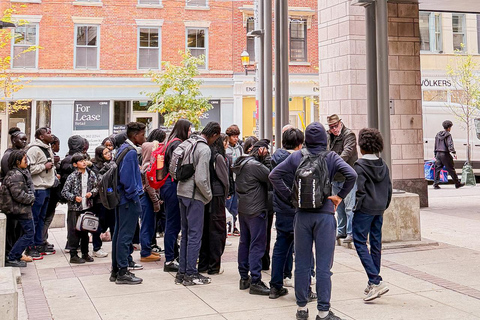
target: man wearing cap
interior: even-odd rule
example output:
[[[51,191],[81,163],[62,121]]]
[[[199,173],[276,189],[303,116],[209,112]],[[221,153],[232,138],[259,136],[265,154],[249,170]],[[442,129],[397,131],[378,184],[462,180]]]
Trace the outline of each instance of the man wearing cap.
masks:
[[[460,182],[454,168],[454,164],[453,157],[457,158],[456,153],[454,146],[452,137],[450,132],[453,125],[452,121],[446,119],[442,124],[444,130],[437,133],[435,140],[434,154],[436,159],[435,166],[434,189],[440,189],[439,183],[440,175],[441,170],[444,166],[452,178],[455,184],[455,187],[458,188],[462,187],[466,184]]]
[[[329,129],[327,139],[328,137],[328,150],[336,152],[341,158],[353,168],[354,163],[358,158],[356,137],[354,132],[347,128],[337,114],[333,114],[327,118]],[[355,202],[356,184],[353,188],[343,200],[336,210],[338,219],[337,235],[337,239],[343,238],[345,243],[350,243],[353,241],[352,232],[353,209]],[[337,194],[342,188],[346,178],[340,173],[336,173],[332,182],[333,194]]]

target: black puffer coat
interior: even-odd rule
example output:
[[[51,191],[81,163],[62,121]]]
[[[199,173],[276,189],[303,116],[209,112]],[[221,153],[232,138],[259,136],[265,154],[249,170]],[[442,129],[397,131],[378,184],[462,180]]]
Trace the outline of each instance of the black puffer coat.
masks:
[[[75,135],[68,138],[68,143],[69,151],[65,158],[61,161],[60,166],[61,184],[64,185],[68,177],[71,173],[76,171],[71,162],[72,156],[76,153],[82,153],[85,143],[85,139],[79,135]]]
[[[6,192],[2,192],[3,195],[1,200],[4,213],[14,215],[16,219],[23,220],[32,219],[32,206],[35,200],[34,192],[34,188],[30,173],[27,169],[22,169],[14,168],[8,172],[3,182],[2,188],[4,188]]]

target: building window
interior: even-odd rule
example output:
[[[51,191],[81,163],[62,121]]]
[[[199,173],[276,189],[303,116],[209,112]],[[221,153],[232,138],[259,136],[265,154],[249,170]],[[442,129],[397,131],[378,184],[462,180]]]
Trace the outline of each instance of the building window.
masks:
[[[208,63],[207,55],[208,41],[207,37],[208,29],[204,28],[187,28],[187,50],[191,51],[192,56],[198,57],[203,55],[205,63],[204,65],[199,65],[199,69],[207,69],[208,67],[207,63]]]
[[[249,55],[250,63],[252,63],[257,60],[255,60],[255,38],[253,37],[247,37],[247,51]],[[249,17],[247,20],[247,27],[246,29],[247,33],[252,31],[255,30],[254,21],[254,17]]]
[[[31,102],[28,102],[25,109],[17,110],[16,112],[10,113],[8,120],[8,128],[14,127],[18,127],[19,128],[26,134],[28,141],[29,142],[30,142],[31,132],[31,113],[32,115],[31,106]]]
[[[427,91],[423,91],[423,101],[426,102],[447,102],[447,91],[443,90],[425,90]]]
[[[138,0],[138,4],[148,4],[157,5],[161,5],[161,0]]]
[[[45,127],[51,128],[51,101],[37,101],[36,104],[36,128]]]
[[[79,68],[98,69],[99,51],[99,26],[90,26],[76,26],[75,45],[75,68]]]
[[[159,69],[160,65],[160,45],[159,40],[160,28],[139,28],[138,56],[138,69]]]
[[[307,38],[306,40],[307,27],[306,20],[291,20],[290,25],[290,62],[307,62]]]
[[[453,42],[453,46],[454,50],[462,51],[466,51],[466,36],[465,19],[465,15],[463,14],[453,14],[452,16],[452,20]],[[462,45],[463,43],[463,47],[462,49]]]
[[[37,50],[26,52],[24,52],[32,46],[38,46],[38,25],[34,24],[30,24],[28,25],[23,25],[15,28],[14,33],[12,49],[12,68],[37,68]]]
[[[207,0],[186,0],[186,6],[189,7],[207,7],[208,3]]]
[[[421,44],[421,51],[441,52],[443,51],[442,40],[442,36],[441,13],[435,13],[421,12],[419,17],[419,21]]]

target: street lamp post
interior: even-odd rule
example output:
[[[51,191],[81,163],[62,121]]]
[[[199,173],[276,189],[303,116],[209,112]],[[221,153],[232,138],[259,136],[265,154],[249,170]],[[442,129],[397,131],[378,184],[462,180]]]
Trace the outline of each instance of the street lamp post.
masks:
[[[9,28],[14,28],[17,26],[13,23],[1,21],[0,22],[0,29]]]
[[[241,54],[241,58],[242,64],[245,70],[245,75],[248,75],[248,71],[249,71],[248,67],[250,66],[250,58],[249,54],[245,49]]]

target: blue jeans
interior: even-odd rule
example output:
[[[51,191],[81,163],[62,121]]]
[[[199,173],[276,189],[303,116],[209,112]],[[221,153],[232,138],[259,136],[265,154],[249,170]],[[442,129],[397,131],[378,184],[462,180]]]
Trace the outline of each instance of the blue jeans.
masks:
[[[160,190],[160,194],[165,206],[165,231],[164,236],[165,258],[166,262],[172,261],[178,257],[178,248],[177,241],[178,235],[181,229],[181,222],[179,205],[179,201],[177,197],[177,183],[172,181],[171,179],[167,179],[164,185]]]
[[[180,247],[179,264],[179,272],[191,275],[198,273],[197,268],[197,260],[199,257],[203,232],[204,220],[204,211],[205,205],[201,201],[179,196],[179,205],[180,209],[182,234]]]
[[[34,240],[33,243],[35,246],[39,246],[43,245],[43,229],[45,220],[46,212],[48,205],[50,197],[50,189],[46,189],[44,190],[35,190],[34,195],[35,193],[35,201],[32,207],[32,212],[35,230]]]
[[[235,191],[234,194],[230,197],[231,198],[226,200],[226,204],[225,205],[226,209],[230,212],[233,218],[233,225],[234,227],[236,223],[238,214],[238,195]],[[233,231],[233,227],[232,228],[232,233]]]
[[[338,226],[337,230],[337,234],[345,236],[345,235],[352,234],[352,229],[353,209],[355,205],[355,201],[356,191],[356,183],[353,188],[343,200],[337,208]],[[332,183],[333,191],[332,189],[334,195],[338,194],[338,192],[342,189],[344,182],[333,181]]]
[[[313,258],[312,247],[315,242],[316,270],[317,309],[320,311],[327,311],[330,309],[331,289],[331,269],[333,264],[335,245],[336,221],[334,215],[329,214],[298,212],[295,217],[294,232],[295,262],[295,290],[296,302],[298,306],[303,307],[307,305],[310,287],[311,264]]]
[[[116,223],[112,241],[112,270],[116,272],[120,269],[126,269],[131,260],[132,244],[133,238],[139,217],[142,211],[140,201],[130,201],[122,205],[119,205],[116,209]]]
[[[381,251],[382,243],[381,239],[382,235],[383,215],[370,215],[358,211],[354,213],[353,222],[353,236],[355,248],[369,279],[369,283],[378,285],[383,278],[379,275],[381,264]],[[369,235],[370,251],[369,251],[366,242]]]
[[[277,229],[277,236],[273,251],[272,260],[272,274],[270,283],[271,287],[279,289],[283,287],[283,281],[286,276],[291,278],[293,246],[294,238],[293,229],[292,232],[287,232]],[[278,214],[277,217],[278,220]]]
[[[264,256],[266,248],[267,222],[267,213],[264,212],[255,217],[243,215],[239,215],[239,221],[241,230],[240,239],[238,250],[238,265],[239,273],[242,279],[247,279],[250,271],[252,284],[261,281],[262,257]]]
[[[33,242],[35,231],[33,219],[27,220],[17,220],[19,224],[23,230],[23,234],[15,243],[9,253],[8,258],[10,260],[19,260],[22,256],[23,251],[29,246],[31,246]]]
[[[140,216],[141,225],[140,229],[141,257],[147,257],[151,255],[151,247],[153,235],[155,234],[155,215],[153,207],[153,203],[146,193],[140,200],[142,208],[142,212]]]

